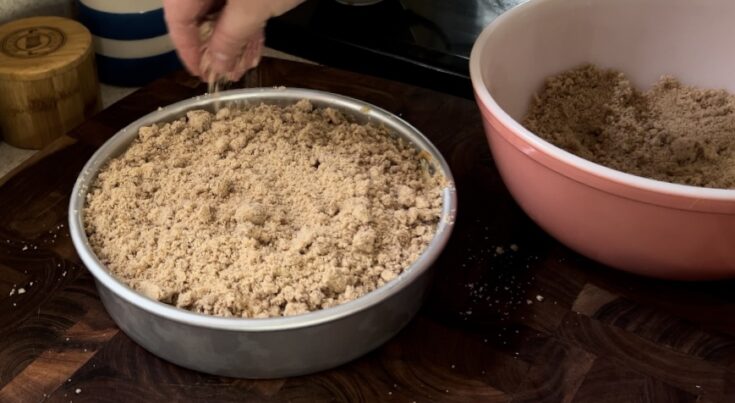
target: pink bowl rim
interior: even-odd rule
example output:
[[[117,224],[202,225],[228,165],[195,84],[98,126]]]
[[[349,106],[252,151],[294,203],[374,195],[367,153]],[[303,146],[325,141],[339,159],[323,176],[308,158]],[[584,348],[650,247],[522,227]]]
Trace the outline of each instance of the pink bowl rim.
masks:
[[[483,77],[480,62],[485,51],[485,44],[497,29],[505,24],[512,24],[515,17],[532,9],[543,3],[564,0],[535,0],[523,3],[507,11],[498,17],[484,29],[475,42],[470,55],[470,77],[474,91],[483,106],[503,125],[511,129],[515,135],[539,151],[574,168],[598,177],[644,190],[659,193],[677,196],[720,201],[735,201],[735,189],[726,189],[708,188],[672,183],[638,176],[609,168],[577,156],[554,145],[529,131],[502,109],[497,103],[490,93]]]

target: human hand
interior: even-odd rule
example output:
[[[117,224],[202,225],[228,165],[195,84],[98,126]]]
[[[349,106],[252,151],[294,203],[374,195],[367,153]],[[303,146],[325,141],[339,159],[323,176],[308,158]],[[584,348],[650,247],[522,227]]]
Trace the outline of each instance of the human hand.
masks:
[[[249,69],[256,66],[260,60],[264,39],[263,30],[268,19],[283,14],[304,0],[163,0],[165,18],[171,38],[183,63],[190,72],[206,81],[211,81],[210,73],[216,77],[224,77],[232,81],[238,80]],[[202,25],[210,16],[214,16],[213,30],[209,38],[202,38],[200,30]]]

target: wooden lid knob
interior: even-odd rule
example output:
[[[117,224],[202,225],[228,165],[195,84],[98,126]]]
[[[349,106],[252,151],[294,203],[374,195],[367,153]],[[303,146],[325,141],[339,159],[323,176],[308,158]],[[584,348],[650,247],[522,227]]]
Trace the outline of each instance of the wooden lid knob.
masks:
[[[0,26],[0,104],[0,134],[10,144],[24,148],[41,148],[83,121],[87,117],[99,109],[99,88],[94,63],[91,34],[82,24],[69,19],[49,16],[28,18],[10,22]]]

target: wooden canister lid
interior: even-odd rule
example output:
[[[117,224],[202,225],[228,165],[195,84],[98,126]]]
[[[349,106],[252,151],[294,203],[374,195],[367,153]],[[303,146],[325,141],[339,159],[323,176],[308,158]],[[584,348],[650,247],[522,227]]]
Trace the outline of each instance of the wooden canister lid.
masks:
[[[0,26],[0,80],[12,80],[27,81],[50,77],[56,75],[61,70],[74,69],[91,51],[91,35],[85,27],[76,21],[60,17],[45,16],[22,19],[10,22]]]
[[[59,17],[35,17],[10,22],[0,27],[0,134],[7,143],[17,147],[38,149],[47,145],[97,111],[100,107],[99,88],[95,67],[91,35],[85,27],[75,21]]]

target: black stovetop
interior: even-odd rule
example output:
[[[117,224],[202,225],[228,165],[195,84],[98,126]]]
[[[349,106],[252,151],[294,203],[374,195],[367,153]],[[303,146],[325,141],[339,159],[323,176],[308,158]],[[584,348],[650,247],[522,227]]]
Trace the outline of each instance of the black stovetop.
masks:
[[[300,6],[286,14],[269,22],[267,30],[267,46],[327,65],[401,81],[465,97],[472,97],[468,66],[469,56],[474,40],[486,25],[503,12],[526,0],[385,0],[373,6],[347,6],[332,0],[308,0]]]

